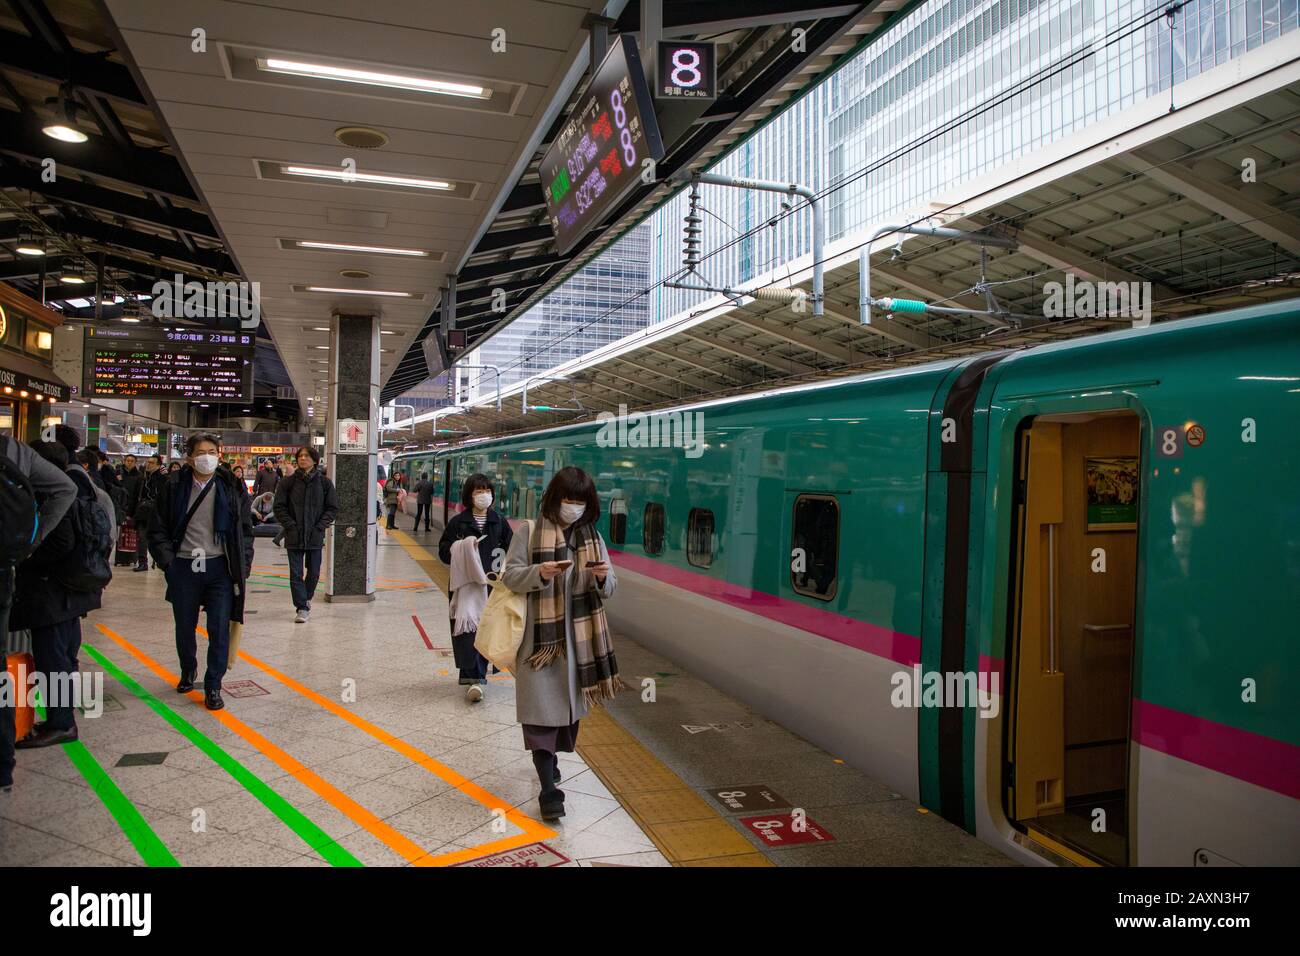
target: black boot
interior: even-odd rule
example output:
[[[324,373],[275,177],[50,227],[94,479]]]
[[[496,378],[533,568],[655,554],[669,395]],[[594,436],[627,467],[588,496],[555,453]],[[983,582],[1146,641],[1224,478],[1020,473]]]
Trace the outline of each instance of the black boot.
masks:
[[[538,800],[544,820],[556,819],[565,815],[564,805],[565,795],[556,785],[558,774],[556,754],[548,751],[536,750],[532,754],[541,789]]]

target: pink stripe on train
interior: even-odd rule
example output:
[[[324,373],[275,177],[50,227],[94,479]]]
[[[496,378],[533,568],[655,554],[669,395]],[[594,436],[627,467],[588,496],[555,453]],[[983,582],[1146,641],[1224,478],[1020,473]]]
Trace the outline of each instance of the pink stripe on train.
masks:
[[[794,602],[748,588],[691,572],[612,548],[609,553],[619,566],[738,608],[908,666],[920,661],[921,642],[919,638],[823,609]]]
[[[1300,748],[1287,742],[1184,713],[1143,700],[1134,700],[1132,738],[1141,745],[1300,800]]]

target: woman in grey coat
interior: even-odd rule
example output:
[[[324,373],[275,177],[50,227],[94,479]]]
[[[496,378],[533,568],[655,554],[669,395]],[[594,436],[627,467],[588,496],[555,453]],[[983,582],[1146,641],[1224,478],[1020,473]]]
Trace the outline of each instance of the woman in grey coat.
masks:
[[[594,701],[612,697],[621,686],[602,602],[614,595],[616,579],[605,544],[595,527],[601,511],[593,480],[579,468],[569,466],[557,472],[544,495],[532,535],[514,535],[507,554],[502,579],[507,587],[528,597],[523,637],[515,664],[517,718],[522,725],[525,745],[532,752],[541,790],[539,802],[544,820],[564,816],[564,793],[557,788],[560,777],[555,753],[574,751],[579,722]]]

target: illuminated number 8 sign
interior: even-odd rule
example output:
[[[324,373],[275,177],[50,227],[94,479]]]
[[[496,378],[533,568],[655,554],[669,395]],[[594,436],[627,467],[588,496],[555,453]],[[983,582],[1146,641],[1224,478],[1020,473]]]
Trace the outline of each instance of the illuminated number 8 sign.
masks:
[[[616,89],[611,92],[610,100],[614,115],[615,124],[620,132],[620,143],[623,148],[625,165],[633,168],[636,164],[636,151],[632,139],[631,131],[627,126],[627,116],[620,91]]]
[[[678,86],[692,88],[698,86],[704,78],[700,68],[701,62],[699,53],[689,48],[683,48],[673,52],[671,60],[673,68],[671,75],[672,83]]]

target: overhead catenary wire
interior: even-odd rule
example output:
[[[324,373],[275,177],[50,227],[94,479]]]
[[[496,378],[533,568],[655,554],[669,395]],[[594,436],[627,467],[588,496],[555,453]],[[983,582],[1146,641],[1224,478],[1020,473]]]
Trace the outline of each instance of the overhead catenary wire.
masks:
[[[1170,11],[1176,12],[1186,5],[1185,1],[1141,14],[1113,29],[1101,39],[1092,41],[1025,78],[988,100],[974,105],[941,126],[917,137],[817,193],[818,199],[828,196],[888,165],[1000,105],[1010,99],[1051,80],[1056,75],[1075,66],[1103,50],[1156,23]],[[525,354],[503,368],[507,371],[514,369],[616,314],[637,300],[686,275],[686,269],[679,269],[647,287],[630,293],[621,301],[535,351]],[[723,244],[701,257],[700,262],[709,260],[805,208],[806,202],[778,213]],[[698,317],[700,309],[656,325],[656,331],[667,330]],[[996,227],[1033,214],[1036,209],[1020,210],[1013,216],[997,217],[986,226]],[[908,224],[919,224],[956,208],[954,204],[918,217]],[[864,242],[836,254],[840,255],[860,249]],[[800,268],[796,273],[805,274],[815,263]],[[1065,270],[1055,269],[1039,272],[1036,276]],[[1172,159],[1148,168],[1156,168],[1176,161]],[[998,284],[1026,280],[1022,279],[1001,280]],[[1060,200],[1052,200],[1041,207],[1053,205]],[[1143,170],[1134,170],[1131,175],[1138,176]],[[747,290],[751,296],[756,290]]]

